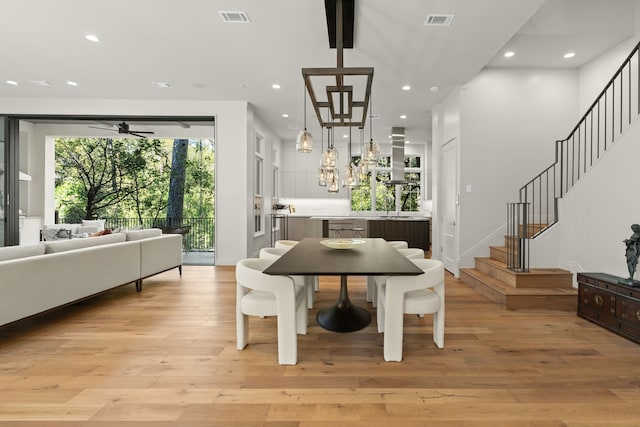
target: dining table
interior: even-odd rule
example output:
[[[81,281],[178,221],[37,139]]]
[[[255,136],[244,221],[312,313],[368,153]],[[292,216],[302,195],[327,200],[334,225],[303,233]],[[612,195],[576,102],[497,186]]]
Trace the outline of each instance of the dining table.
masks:
[[[367,309],[355,305],[350,301],[348,291],[348,276],[363,276],[418,275],[424,273],[421,269],[381,238],[344,239],[304,238],[263,271],[266,274],[296,276],[340,276],[340,290],[336,303],[332,306],[320,308],[316,317],[318,324],[328,330],[338,332],[351,332],[361,330],[370,324],[371,316]],[[324,245],[333,243],[342,248],[333,248]]]

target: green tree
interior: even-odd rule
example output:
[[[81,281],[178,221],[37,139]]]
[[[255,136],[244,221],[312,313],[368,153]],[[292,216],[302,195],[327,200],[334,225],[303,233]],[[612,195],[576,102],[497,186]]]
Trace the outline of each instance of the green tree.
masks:
[[[61,138],[56,141],[55,151],[56,155],[56,206],[64,217],[90,219],[111,213],[128,211],[132,201],[139,203],[143,192],[158,185],[162,180],[162,173],[157,173],[151,165],[156,164],[162,157],[162,140],[147,140],[88,138]]]
[[[187,139],[174,139],[173,144],[171,170],[168,194],[168,202],[166,216],[166,225],[171,226],[178,226],[182,225],[186,173],[189,142]]]

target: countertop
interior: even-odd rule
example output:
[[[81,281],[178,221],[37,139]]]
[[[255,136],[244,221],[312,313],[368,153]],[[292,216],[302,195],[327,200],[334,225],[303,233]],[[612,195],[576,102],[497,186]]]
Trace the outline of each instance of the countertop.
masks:
[[[393,215],[385,216],[326,216],[310,216],[309,219],[328,220],[361,220],[378,221],[382,220],[401,221],[429,221],[432,219],[430,217],[420,216],[409,216],[403,215],[397,216]]]

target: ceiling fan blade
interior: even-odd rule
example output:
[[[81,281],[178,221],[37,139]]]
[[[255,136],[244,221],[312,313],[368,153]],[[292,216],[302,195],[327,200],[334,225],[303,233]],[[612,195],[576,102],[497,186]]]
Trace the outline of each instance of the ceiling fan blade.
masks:
[[[90,128],[98,129],[103,130],[114,131],[118,131],[118,129],[108,128],[93,126],[87,126]]]
[[[129,133],[133,132],[145,134],[154,134],[154,132],[152,131],[142,131],[134,130],[130,130]]]
[[[148,137],[139,133],[137,133],[133,131],[129,131],[128,134],[139,137],[145,139]]]

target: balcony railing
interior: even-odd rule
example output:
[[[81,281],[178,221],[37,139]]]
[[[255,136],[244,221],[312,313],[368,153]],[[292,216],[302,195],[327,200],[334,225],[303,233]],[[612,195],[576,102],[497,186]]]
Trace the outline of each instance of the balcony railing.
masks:
[[[186,217],[179,220],[175,220],[167,221],[171,224],[180,224],[181,227],[188,230],[183,236],[183,247],[185,251],[213,251],[215,242],[215,222],[213,217],[208,218]],[[165,218],[133,218],[105,218],[105,228],[109,228],[113,229],[122,228],[131,229],[136,227],[149,228],[160,228],[166,231],[167,223]],[[81,223],[82,220],[77,218],[59,218],[58,223]]]

